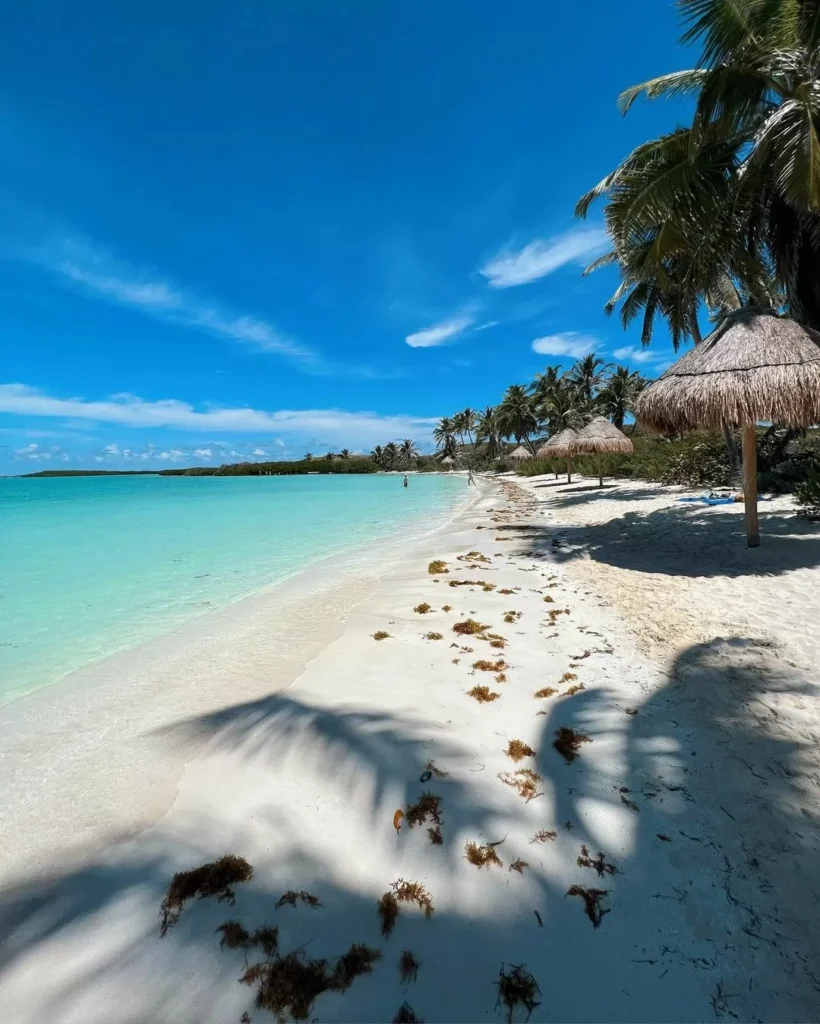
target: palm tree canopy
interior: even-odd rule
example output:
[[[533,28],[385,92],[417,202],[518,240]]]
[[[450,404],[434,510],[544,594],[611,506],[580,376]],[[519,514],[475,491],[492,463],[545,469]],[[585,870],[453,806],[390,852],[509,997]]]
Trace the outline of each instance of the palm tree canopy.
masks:
[[[533,400],[526,387],[521,385],[512,385],[507,390],[497,410],[498,431],[502,437],[514,437],[517,442],[528,439],[537,429],[538,421]]]

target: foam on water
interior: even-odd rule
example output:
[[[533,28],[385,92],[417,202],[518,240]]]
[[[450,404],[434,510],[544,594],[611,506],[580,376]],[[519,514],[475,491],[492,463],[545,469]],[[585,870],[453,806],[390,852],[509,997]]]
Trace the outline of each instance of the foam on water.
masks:
[[[417,532],[440,525],[467,495],[464,479],[437,475],[413,475],[406,490],[396,474],[273,477],[116,477],[0,479],[0,703],[54,682],[63,675],[108,654],[166,632],[182,622],[285,579],[325,557],[349,551],[393,532]]]

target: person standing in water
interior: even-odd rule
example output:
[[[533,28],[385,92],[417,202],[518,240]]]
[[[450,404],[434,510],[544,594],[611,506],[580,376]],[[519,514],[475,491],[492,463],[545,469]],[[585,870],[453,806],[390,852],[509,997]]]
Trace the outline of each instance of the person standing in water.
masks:
[[[408,486],[408,478],[407,474],[404,475],[403,485],[406,489]]]
[[[475,480],[473,474],[472,468],[468,466],[468,485],[475,485]]]

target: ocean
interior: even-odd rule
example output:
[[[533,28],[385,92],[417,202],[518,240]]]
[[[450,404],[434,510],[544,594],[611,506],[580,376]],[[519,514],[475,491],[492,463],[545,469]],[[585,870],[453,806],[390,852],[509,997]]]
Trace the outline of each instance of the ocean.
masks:
[[[406,490],[399,475],[340,475],[269,477],[103,477],[0,479],[0,703],[57,682],[61,677],[100,658],[169,631],[184,622],[291,577],[323,558],[362,549],[378,538],[419,535],[446,521],[468,496],[464,478],[423,474],[411,476]]]

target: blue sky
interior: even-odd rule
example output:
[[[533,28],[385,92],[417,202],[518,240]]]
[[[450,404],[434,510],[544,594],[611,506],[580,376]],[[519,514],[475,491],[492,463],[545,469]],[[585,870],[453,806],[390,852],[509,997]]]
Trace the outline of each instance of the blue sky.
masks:
[[[100,0],[40,0],[8,7],[0,40],[0,204],[0,474],[47,468],[139,468],[282,457],[411,437],[426,449],[433,420],[460,408],[496,403],[507,384],[527,381],[545,365],[594,351],[652,374],[672,356],[665,334],[641,354],[637,326],[625,333],[601,311],[617,280],[609,270],[583,279],[580,270],[605,246],[598,210],[586,224],[572,219],[575,200],[637,143],[675,124],[675,108],[640,103],[625,120],[616,111],[617,92],[630,84],[694,62],[677,44],[679,29],[671,0],[553,4],[519,0],[347,0],[150,1],[131,6]]]

